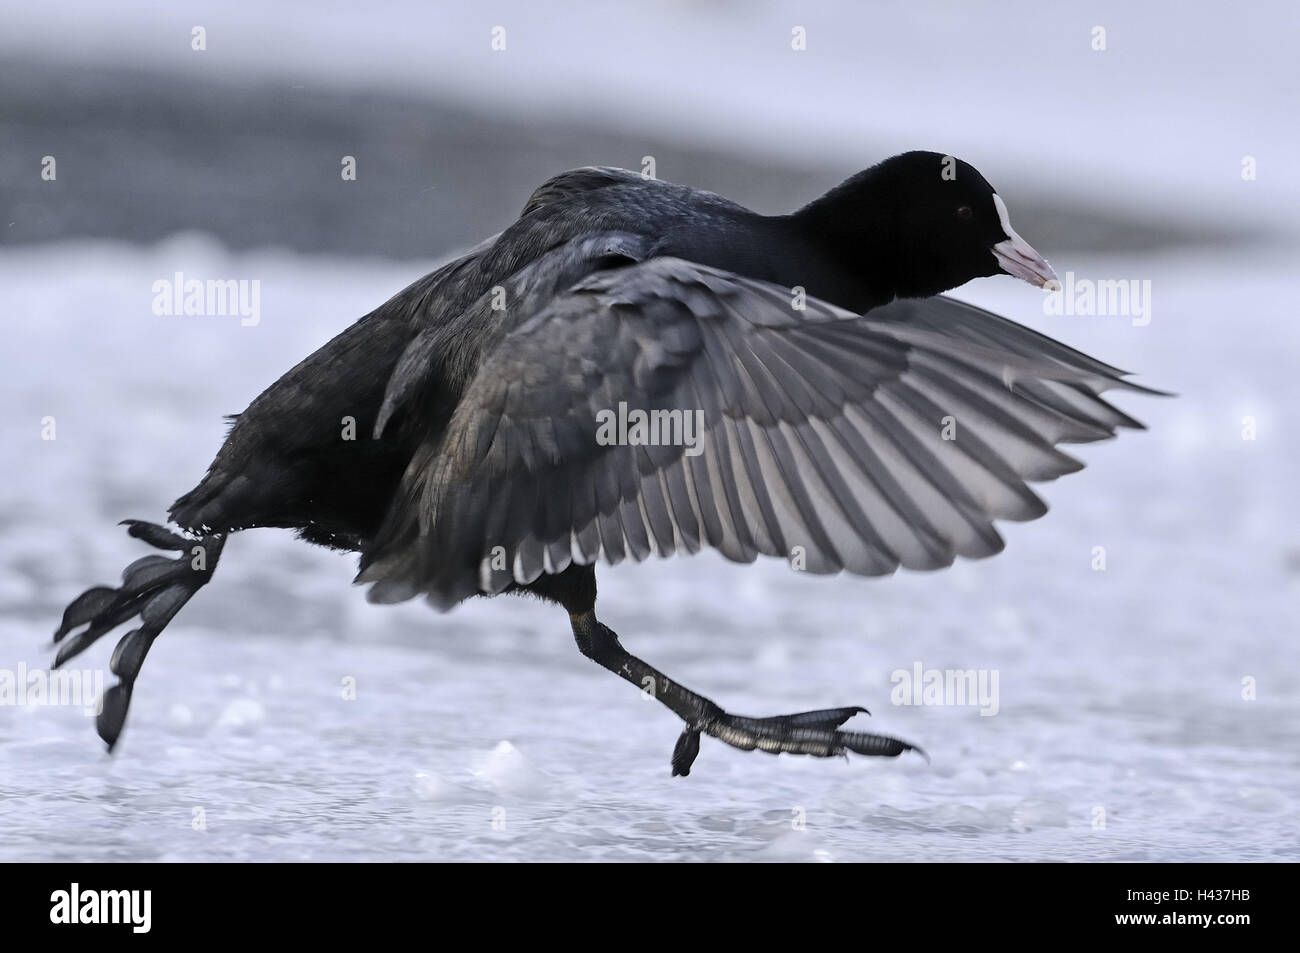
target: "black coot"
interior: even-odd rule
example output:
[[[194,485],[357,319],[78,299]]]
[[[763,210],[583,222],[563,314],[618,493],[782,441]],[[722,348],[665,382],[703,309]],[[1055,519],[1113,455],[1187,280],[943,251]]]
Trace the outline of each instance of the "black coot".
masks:
[[[1007,273],[1043,287],[1056,278],[1045,260],[1012,229],[1004,202],[973,166],[936,153],[912,152],[881,162],[791,215],[764,217],[717,195],[606,167],[569,171],[540,186],[510,227],[395,296],[292,369],[241,413],[203,481],[173,504],[170,518],[189,535],[131,520],[129,533],[180,558],[149,556],[130,565],[119,588],[96,587],[71,602],[56,636],[60,664],[133,616],[141,624],[119,642],[98,731],[111,749],[120,734],[134,682],[152,640],[213,571],[227,533],[256,526],[294,527],[308,541],[359,552],[370,599],[388,603],[422,595],[444,610],[472,595],[525,591],[565,607],[580,650],[599,664],[653,694],[686,722],[673,756],[673,774],[689,774],[702,731],[739,748],[818,755],[895,755],[914,746],[885,736],[838,730],[858,706],[753,720],[730,714],[629,654],[595,615],[595,564],[716,548],[733,561],[778,556],[809,572],[881,575],[902,567],[929,570],[1001,550],[995,519],[1035,519],[1046,507],[1026,486],[1082,467],[1056,445],[1101,439],[1138,424],[1098,396],[1110,387],[1146,390],[1123,379],[1125,373],[988,312],[936,295],[976,277]],[[350,417],[360,438],[343,439]]]

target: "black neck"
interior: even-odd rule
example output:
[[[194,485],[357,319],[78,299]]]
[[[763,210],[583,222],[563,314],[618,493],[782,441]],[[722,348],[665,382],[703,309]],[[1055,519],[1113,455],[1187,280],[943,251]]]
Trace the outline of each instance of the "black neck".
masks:
[[[783,219],[786,228],[793,230],[812,253],[812,261],[792,263],[792,268],[806,268],[809,277],[801,282],[810,293],[846,309],[860,313],[893,300],[897,293],[892,276],[898,275],[897,249],[891,241],[892,230],[887,213],[879,208],[842,194],[843,184]]]

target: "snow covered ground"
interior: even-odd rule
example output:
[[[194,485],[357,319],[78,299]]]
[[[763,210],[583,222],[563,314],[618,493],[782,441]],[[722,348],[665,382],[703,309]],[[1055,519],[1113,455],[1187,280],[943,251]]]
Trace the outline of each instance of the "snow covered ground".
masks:
[[[79,708],[0,707],[0,858],[33,859],[513,858],[518,859],[1279,859],[1300,857],[1297,616],[1300,550],[1290,496],[1300,477],[1293,409],[1300,400],[1289,254],[1262,251],[1243,255],[1055,262],[1082,275],[1137,275],[1153,281],[1151,324],[1135,328],[1129,318],[1043,317],[1039,293],[1009,278],[978,281],[961,292],[1181,393],[1177,400],[1120,397],[1152,430],[1078,449],[1089,468],[1044,489],[1053,509],[1041,522],[1007,527],[1008,551],[989,561],[877,581],[802,578],[777,562],[735,567],[712,555],[602,572],[602,616],[650,661],[735,710],[761,715],[833,704],[866,704],[870,726],[921,743],[934,759],[825,761],[739,753],[708,739],[690,779],[668,777],[676,720],[577,654],[561,612],[527,600],[497,599],[438,616],[420,604],[373,608],[349,584],[354,560],[305,546],[283,531],[250,531],[230,543],[214,581],[181,614],[149,656],[119,753],[108,758]],[[0,254],[8,324],[0,398],[5,478],[0,487],[0,668],[46,665],[48,634],[67,599],[145,551],[112,524],[125,516],[153,518],[197,479],[223,435],[222,413],[237,410],[288,365],[414,276],[412,267],[267,253],[233,255],[196,236],[148,248],[79,243]],[[262,322],[251,328],[229,317],[155,317],[151,282],[179,270],[262,280]],[[891,672],[927,667],[997,671],[1000,711],[891,705]],[[1257,440],[1241,439],[1244,416],[1257,419]],[[55,417],[57,440],[40,439],[45,416]],[[1094,546],[1106,547],[1106,571],[1093,570]],[[84,665],[105,666],[110,639]],[[1243,678],[1256,679],[1256,700],[1243,700]]]
[[[614,15],[594,0],[544,10],[534,3],[302,5],[299,14],[228,4],[62,2],[7,11],[0,51],[7,57],[138,66],[229,85],[259,80],[448,97],[483,110],[668,133],[746,155],[863,164],[903,147],[952,149],[1007,186],[1166,223],[1245,225],[1267,240],[1122,254],[1069,254],[1064,221],[1050,241],[1021,228],[1064,275],[1151,281],[1151,318],[1045,316],[1040,293],[1009,278],[980,280],[958,293],[1132,371],[1179,398],[1116,397],[1151,430],[1076,449],[1088,469],[1041,489],[1053,510],[1038,522],[1003,527],[1009,548],[993,560],[880,580],[806,578],[773,561],[737,567],[712,554],[601,571],[601,615],[640,656],[734,711],[762,715],[847,703],[872,709],[862,726],[916,741],[933,759],[821,761],[738,752],[706,738],[690,779],[669,778],[676,719],[577,654],[563,613],[535,602],[497,598],[438,615],[421,604],[373,608],[350,584],[356,561],[263,529],[234,537],[215,576],[151,650],[118,752],[109,758],[79,707],[0,704],[0,860],[544,859],[965,860],[1300,860],[1300,537],[1293,496],[1300,481],[1296,198],[1294,7],[1097,3],[1067,14],[1041,4],[826,3],[814,18],[790,4],[674,3]],[[0,248],[0,676],[49,664],[49,635],[68,600],[148,551],[113,524],[124,517],[156,518],[201,476],[234,413],[297,360],[433,265],[266,249],[233,251],[198,233],[150,245],[82,240]],[[156,316],[153,283],[175,274],[259,281],[261,318]],[[891,674],[915,666],[997,672],[998,708],[892,705]],[[49,124],[10,86],[8,121],[39,153],[17,155],[0,142],[0,175],[32,175]],[[74,663],[103,671],[113,638]],[[246,189],[249,181],[213,170],[213,188]],[[0,206],[6,219],[39,218],[41,208]],[[492,26],[507,27],[507,53],[490,50]],[[789,50],[793,26],[807,27],[808,51]],[[189,49],[193,25],[207,28],[208,51]],[[1096,25],[1107,27],[1107,50],[1090,49]],[[1244,156],[1258,159],[1258,179],[1240,177]],[[156,118],[140,99],[141,129]]]

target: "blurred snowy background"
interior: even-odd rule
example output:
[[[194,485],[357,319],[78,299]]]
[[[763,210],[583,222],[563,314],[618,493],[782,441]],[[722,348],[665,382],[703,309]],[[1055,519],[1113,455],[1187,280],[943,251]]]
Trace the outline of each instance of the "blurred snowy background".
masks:
[[[762,714],[861,703],[876,714],[863,725],[921,743],[934,759],[823,761],[738,753],[708,739],[689,780],[668,778],[676,719],[578,655],[562,613],[529,601],[497,599],[438,616],[421,604],[373,608],[349,584],[356,562],[265,529],[234,538],[215,577],[152,649],[118,754],[108,757],[79,709],[0,703],[0,859],[292,859],[1293,860],[1300,857],[1300,560],[1296,263],[1300,249],[1295,5],[951,3],[670,2],[652,5],[493,3],[112,4],[54,1],[5,9],[0,37],[0,463],[0,674],[49,664],[48,639],[66,602],[147,551],[113,524],[122,517],[156,518],[201,476],[234,413],[297,360],[454,251],[503,227],[542,179],[577,164],[656,165],[657,176],[719,191],[764,212],[788,211],[878,158],[913,147],[956,154],[978,166],[1007,200],[1018,228],[1064,275],[1151,281],[1151,319],[1045,316],[1040,293],[1009,278],[979,280],[958,293],[1180,393],[1178,400],[1118,398],[1151,431],[1076,449],[1089,468],[1042,490],[1053,511],[1040,522],[1004,527],[1009,549],[993,560],[883,580],[802,578],[777,562],[738,568],[713,555],[603,571],[601,613],[635,652],[736,712]],[[153,315],[153,283],[174,274],[261,281],[261,321]],[[1001,710],[890,705],[890,673],[914,665],[998,671]],[[76,663],[106,667],[112,638]],[[342,156],[357,157],[357,181],[340,180]]]

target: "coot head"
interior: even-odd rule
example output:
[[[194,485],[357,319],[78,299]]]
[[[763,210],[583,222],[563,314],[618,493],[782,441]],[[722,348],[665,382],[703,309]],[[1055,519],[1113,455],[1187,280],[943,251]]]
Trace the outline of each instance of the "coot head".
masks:
[[[848,255],[859,259],[861,267],[891,276],[894,293],[901,297],[921,297],[940,293],[977,278],[1007,273],[1042,288],[1058,279],[1047,261],[1012,228],[1006,203],[977,169],[960,159],[935,152],[915,151],[894,156],[852,177],[805,209]]]

